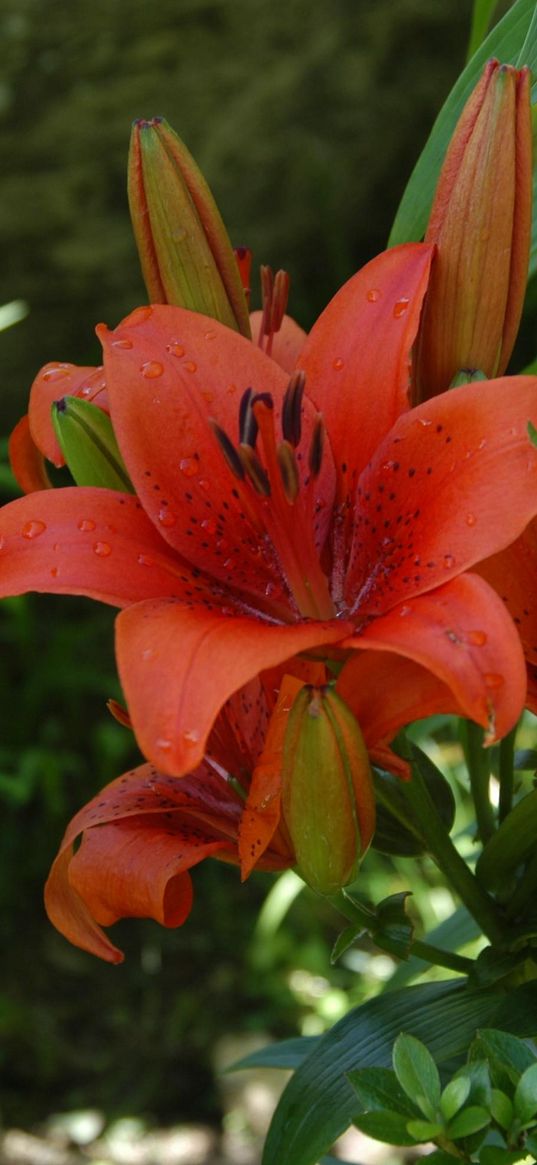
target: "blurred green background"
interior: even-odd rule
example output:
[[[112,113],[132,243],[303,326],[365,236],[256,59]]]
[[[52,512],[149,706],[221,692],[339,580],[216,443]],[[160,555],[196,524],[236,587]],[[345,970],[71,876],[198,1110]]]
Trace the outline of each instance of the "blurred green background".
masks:
[[[129,224],[124,178],[131,119],[163,114],[186,140],[213,188],[234,244],[250,245],[257,261],[287,268],[292,276],[291,311],[306,328],[342,282],[384,245],[404,185],[440,106],[463,65],[471,11],[470,0],[308,0],[68,0],[1,0],[0,152],[3,162],[0,223],[0,304],[21,299],[29,310],[25,319],[0,334],[3,432],[25,411],[29,386],[39,366],[50,359],[97,364],[96,321],[114,324],[145,298]],[[52,1112],[93,1105],[111,1117],[136,1112],[155,1120],[218,1119],[220,1103],[213,1079],[212,1045],[228,1033],[256,1032],[278,1036],[320,1030],[387,973],[357,959],[330,969],[328,952],[337,934],[337,918],[303,893],[278,927],[278,900],[256,929],[256,918],[272,881],[258,874],[241,888],[235,870],[214,862],[195,869],[195,909],[184,929],[172,933],[138,921],[118,925],[115,938],[128,951],[126,965],[113,969],[70,947],[48,927],[41,904],[43,880],[70,815],[104,783],[135,762],[130,735],[111,720],[103,702],[117,690],[112,645],[113,612],[81,600],[32,597],[6,602],[1,612],[0,909],[3,954],[0,987],[0,1103],[3,1122],[30,1125]],[[428,867],[413,863],[417,908],[427,926],[451,910]],[[373,855],[364,874],[364,891],[387,893],[405,886],[398,864]],[[6,471],[0,479],[4,501],[14,494]]]

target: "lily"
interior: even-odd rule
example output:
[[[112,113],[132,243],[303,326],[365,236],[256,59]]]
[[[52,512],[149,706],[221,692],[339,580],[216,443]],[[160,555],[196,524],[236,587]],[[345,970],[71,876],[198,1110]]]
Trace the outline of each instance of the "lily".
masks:
[[[119,607],[116,646],[119,671],[138,744],[160,773],[180,776],[201,765],[212,726],[228,698],[262,671],[311,653],[351,672],[357,650],[386,654],[386,686],[394,654],[430,672],[492,740],[510,730],[524,704],[526,677],[519,635],[500,598],[471,568],[514,542],[537,511],[537,453],[527,438],[528,421],[537,421],[537,379],[527,376],[465,385],[409,409],[410,361],[434,249],[427,244],[408,244],[379,255],[340,290],[311,330],[291,379],[263,350],[213,319],[170,305],[140,307],[112,332],[100,325],[109,408],[115,435],[136,496],[90,486],[37,491],[8,505],[0,512],[0,592],[5,595],[31,590],[84,594]]]

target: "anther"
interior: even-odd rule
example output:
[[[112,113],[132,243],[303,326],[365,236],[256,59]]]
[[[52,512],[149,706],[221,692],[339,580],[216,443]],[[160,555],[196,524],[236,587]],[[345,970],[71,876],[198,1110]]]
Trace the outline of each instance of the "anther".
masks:
[[[296,371],[291,377],[284,395],[281,421],[283,438],[296,449],[301,437],[301,420],[302,402],[305,386],[306,377],[304,371]]]
[[[258,422],[252,410],[252,399],[253,391],[250,386],[243,394],[240,402],[239,411],[239,439],[241,443],[249,445],[253,448],[255,448],[258,432]]]
[[[243,480],[245,475],[244,468],[240,456],[232,442],[224,430],[211,418],[209,418],[209,424],[219,444],[222,453],[227,464],[231,471],[237,479]]]
[[[309,467],[311,472],[314,477],[318,476],[321,468],[323,454],[325,429],[322,414],[318,413],[316,418],[313,431],[309,453]]]
[[[251,446],[246,444],[241,444],[238,451],[241,461],[243,469],[257,493],[261,496],[268,497],[271,495],[271,488],[268,475]]]
[[[256,404],[260,403],[264,405],[272,412],[274,405],[273,399],[270,393],[266,392],[262,392],[254,395],[251,400],[251,404],[252,410]]]
[[[234,252],[238,267],[241,281],[248,305],[250,301],[250,281],[252,258],[252,253],[250,249],[241,245],[240,247],[234,248]]]
[[[279,331],[286,311],[289,295],[290,278],[288,273],[283,270],[278,270],[274,279],[272,295],[271,326],[271,332],[275,333]]]
[[[286,499],[291,505],[295,502],[299,493],[300,483],[297,463],[293,448],[288,441],[284,441],[277,447],[277,457],[279,470]]]

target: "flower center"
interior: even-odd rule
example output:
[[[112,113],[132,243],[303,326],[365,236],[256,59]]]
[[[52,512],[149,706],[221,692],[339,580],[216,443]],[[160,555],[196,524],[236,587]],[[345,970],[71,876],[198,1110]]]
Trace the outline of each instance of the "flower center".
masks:
[[[302,442],[302,401],[305,383],[304,373],[298,372],[292,376],[284,396],[281,417],[282,439],[278,441],[275,430],[274,403],[270,393],[255,394],[248,388],[241,399],[239,414],[239,444],[235,445],[224,430],[212,419],[210,424],[229,468],[239,483],[241,499],[250,520],[262,538],[268,536],[275,550],[283,573],[300,615],[304,617],[326,620],[336,617],[336,609],[330,595],[327,578],[321,566],[314,531],[316,481],[322,465],[324,434],[323,418],[319,413],[315,420],[307,456],[308,473],[301,478],[296,450]]]

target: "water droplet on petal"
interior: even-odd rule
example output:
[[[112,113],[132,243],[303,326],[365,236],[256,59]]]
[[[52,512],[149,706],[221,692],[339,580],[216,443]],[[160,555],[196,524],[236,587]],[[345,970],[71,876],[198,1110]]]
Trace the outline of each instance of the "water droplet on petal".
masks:
[[[185,352],[184,346],[177,341],[172,341],[166,345],[166,350],[172,355],[176,357],[180,357],[184,356]]]
[[[96,555],[100,557],[108,557],[112,553],[112,549],[109,543],[102,541],[97,541],[93,546],[93,550]]]
[[[409,304],[409,300],[407,297],[403,297],[395,303],[393,310],[393,314],[394,318],[399,318],[405,313],[408,308]]]
[[[210,489],[210,483],[207,479],[201,478],[200,478],[198,482],[198,486],[203,490],[206,491]]]
[[[161,376],[164,371],[164,367],[159,361],[147,361],[142,365],[140,370],[144,378],[149,379],[155,379]]]
[[[145,554],[139,554],[137,560],[140,565],[148,567],[151,567],[155,565],[154,559],[150,556]]]
[[[49,382],[57,381],[65,378],[69,376],[69,371],[66,367],[60,366],[59,367],[50,369],[46,371],[42,374],[42,380]]]
[[[77,524],[78,528],[81,532],[90,532],[96,529],[96,524],[94,520],[87,518],[83,519],[80,519]]]
[[[404,605],[400,608],[399,615],[402,617],[407,616],[412,613],[412,607],[409,605]]]
[[[496,689],[500,687],[504,684],[505,680],[504,676],[498,673],[486,673],[483,677],[485,683],[488,688]]]
[[[451,569],[455,564],[455,559],[452,555],[448,554],[443,557],[443,564],[445,569]]]
[[[158,519],[161,525],[167,528],[173,526],[176,522],[176,518],[175,514],[165,507],[162,507],[158,515]]]
[[[183,736],[184,741],[188,744],[195,744],[199,742],[200,738],[200,732],[195,729],[184,731]]]
[[[210,391],[206,390],[202,390],[201,393],[202,398],[208,403],[212,403],[214,400],[214,393]]]
[[[216,530],[216,522],[214,518],[209,518],[201,521],[201,527],[209,534],[214,534]]]
[[[180,471],[186,476],[190,477],[194,476],[198,471],[198,461],[195,457],[182,458],[179,464]]]
[[[5,537],[2,535],[0,535],[0,551],[4,549],[5,545]]]
[[[50,573],[53,578],[57,577],[59,573],[59,569],[58,567],[55,567],[51,568]]]
[[[265,596],[269,597],[274,593],[275,587],[274,583],[269,581],[266,585],[265,588]]]
[[[477,521],[475,514],[469,512],[466,516],[466,524],[470,527],[472,527],[476,525],[476,521]]]
[[[195,373],[197,370],[197,364],[193,361],[186,361],[183,366],[187,372],[191,373]]]
[[[128,318],[129,327],[134,327],[142,324],[150,319],[153,313],[153,310],[151,306],[146,306],[144,307],[140,307],[134,310]]]
[[[478,646],[484,646],[487,641],[487,635],[484,631],[480,630],[470,630],[467,635],[467,640],[471,645]]]
[[[176,242],[183,242],[187,235],[186,229],[183,225],[172,232],[172,239]]]
[[[21,531],[22,536],[26,539],[31,540],[36,538],[43,534],[46,529],[46,525],[44,522],[37,520],[31,520],[24,524]]]
[[[376,288],[373,288],[368,290],[366,294],[366,298],[370,303],[374,303],[378,301],[380,297],[380,290]]]
[[[232,395],[237,392],[237,388],[236,384],[233,383],[229,385],[228,386],[226,390],[227,394]]]
[[[210,330],[206,332],[205,331],[204,338],[209,341],[216,338],[216,333],[214,330]]]
[[[172,741],[168,738],[159,737],[155,742],[155,746],[159,751],[164,752],[170,752],[172,745]]]
[[[417,423],[420,427],[425,428],[429,427],[432,423],[431,419],[423,417],[417,418]]]
[[[142,651],[142,656],[141,656],[144,661],[149,661],[155,658],[157,654],[154,648],[148,647]]]
[[[124,350],[129,350],[133,348],[133,341],[127,338],[122,339],[118,339],[112,342],[111,346],[114,348]]]
[[[343,368],[344,364],[343,358],[339,357],[335,359],[334,358],[333,365],[334,370],[339,371]]]

